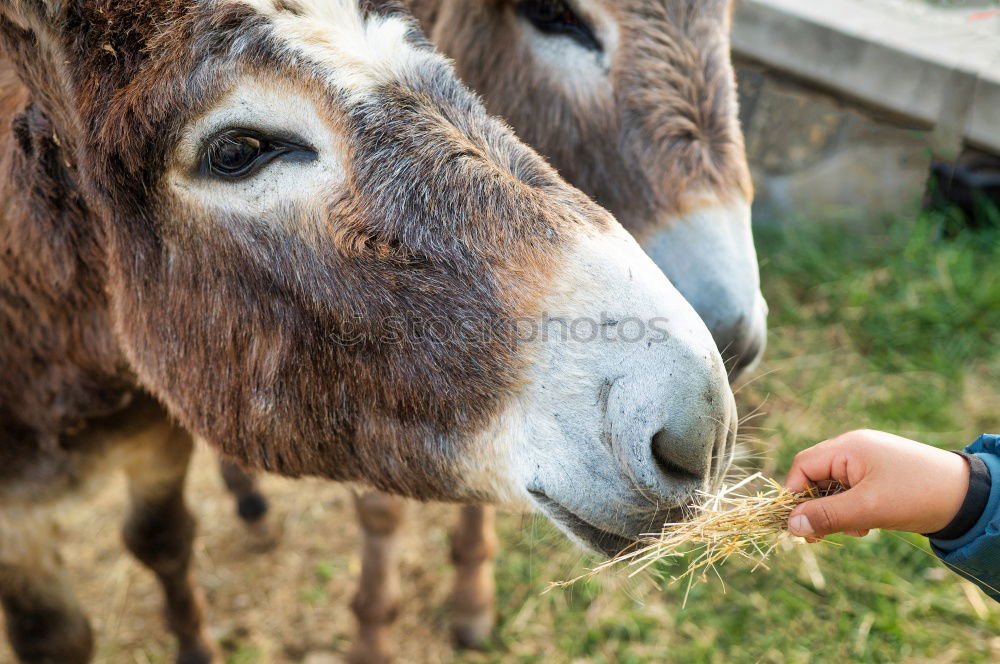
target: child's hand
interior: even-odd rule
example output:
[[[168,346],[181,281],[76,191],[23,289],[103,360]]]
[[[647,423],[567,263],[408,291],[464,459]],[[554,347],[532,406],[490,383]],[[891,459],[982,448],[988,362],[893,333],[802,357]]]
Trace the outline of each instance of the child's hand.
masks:
[[[821,443],[798,454],[786,482],[787,489],[800,492],[811,485],[829,481],[838,481],[851,488],[843,493],[806,502],[792,512],[789,521],[790,532],[814,541],[828,534],[840,532],[862,537],[875,528],[922,533],[931,533],[943,529],[955,516],[962,505],[968,490],[970,472],[968,462],[959,455],[889,434],[875,431],[855,431]]]

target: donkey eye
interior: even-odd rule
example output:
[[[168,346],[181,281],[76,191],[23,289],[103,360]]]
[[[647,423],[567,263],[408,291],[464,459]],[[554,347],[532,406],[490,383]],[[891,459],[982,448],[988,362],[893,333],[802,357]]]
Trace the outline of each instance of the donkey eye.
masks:
[[[602,47],[590,26],[577,15],[566,0],[522,0],[518,6],[519,12],[541,32],[548,34],[569,36],[581,45],[589,49],[600,51]]]
[[[316,152],[310,148],[286,140],[267,137],[257,131],[238,129],[229,129],[217,135],[209,141],[202,158],[200,168],[201,174],[229,180],[239,180],[248,178],[256,174],[271,162],[279,158],[295,158],[300,161],[313,161],[316,157]]]

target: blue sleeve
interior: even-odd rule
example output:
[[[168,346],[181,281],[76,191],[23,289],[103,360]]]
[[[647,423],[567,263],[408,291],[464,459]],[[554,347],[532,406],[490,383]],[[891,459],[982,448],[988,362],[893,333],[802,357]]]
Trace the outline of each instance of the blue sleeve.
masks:
[[[932,549],[951,569],[980,587],[994,600],[1000,601],[1000,435],[984,435],[964,451],[981,459],[987,465],[992,481],[988,502],[980,518],[966,534],[954,540],[931,540]]]

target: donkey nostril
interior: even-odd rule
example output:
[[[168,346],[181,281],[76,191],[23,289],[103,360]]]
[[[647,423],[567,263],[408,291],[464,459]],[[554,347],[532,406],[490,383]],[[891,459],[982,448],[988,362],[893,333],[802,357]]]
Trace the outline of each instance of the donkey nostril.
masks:
[[[662,429],[654,435],[651,442],[652,446],[652,455],[660,470],[668,477],[676,479],[701,481],[705,471],[704,459],[700,458],[698,454],[690,454],[691,450],[687,450],[690,446],[691,441],[683,440],[667,429]]]
[[[725,363],[731,376],[736,376],[745,369],[756,362],[763,351],[764,343],[760,339],[754,338],[749,340],[746,346],[738,350],[727,354]]]

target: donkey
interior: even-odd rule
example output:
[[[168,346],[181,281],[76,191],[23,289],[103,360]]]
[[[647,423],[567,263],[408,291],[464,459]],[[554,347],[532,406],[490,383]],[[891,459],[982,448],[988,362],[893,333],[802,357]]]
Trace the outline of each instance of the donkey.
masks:
[[[725,0],[573,0],[408,0],[432,42],[453,59],[460,78],[483,95],[487,109],[507,119],[519,135],[549,159],[567,180],[612,211],[702,316],[724,354],[733,380],[756,363],[764,349],[766,332],[766,305],[760,292],[757,261],[750,229],[751,183],[737,115],[737,101],[728,43],[731,4]],[[395,534],[402,522],[405,500],[375,493],[355,498],[364,539],[361,580],[355,606],[360,629],[352,657],[360,662],[385,660],[390,654],[388,629],[399,608],[399,588]],[[456,571],[452,601],[452,628],[458,645],[473,648],[484,646],[496,620],[492,561],[496,550],[492,507],[464,506],[452,534],[451,555]]]
[[[667,518],[678,518],[694,492],[717,482],[731,459],[737,418],[723,360],[704,322],[614,218],[565,181],[470,94],[399,3],[387,0],[7,0],[0,7],[0,141],[0,453],[0,597],[13,650],[23,662],[87,662],[93,646],[89,624],[61,576],[53,533],[45,526],[53,505],[103,481],[112,467],[126,470],[132,506],[124,531],[125,546],[156,574],[163,586],[169,627],[179,641],[178,663],[214,660],[192,574],[191,542],[195,526],[182,494],[193,435],[248,468],[346,481],[421,500],[511,504],[540,510],[579,544],[612,553]],[[580,321],[597,332],[580,338],[572,331]]]
[[[410,0],[431,41],[454,60],[458,77],[483,96],[488,111],[507,120],[521,139],[540,152],[566,179],[616,216],[702,317],[724,355],[734,379],[758,361],[765,347],[767,306],[762,295],[750,223],[752,188],[740,124],[729,40],[733,0]]]

